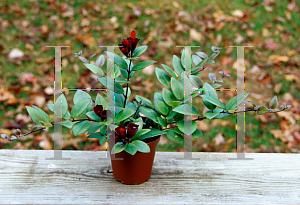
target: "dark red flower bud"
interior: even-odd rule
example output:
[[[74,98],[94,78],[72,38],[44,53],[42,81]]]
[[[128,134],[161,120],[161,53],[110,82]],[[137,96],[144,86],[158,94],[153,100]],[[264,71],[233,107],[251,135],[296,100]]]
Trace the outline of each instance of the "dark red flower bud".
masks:
[[[115,137],[115,143],[120,142],[122,142],[122,140],[117,134]]]
[[[133,38],[130,39],[131,45],[131,50],[132,54],[135,49],[140,39],[136,38],[133,39]]]
[[[136,32],[134,29],[131,33],[131,36],[126,39],[124,39],[122,40],[122,44],[119,44],[119,48],[122,53],[127,57],[130,57],[130,54],[132,57],[133,52],[135,49],[140,39],[136,38]]]
[[[126,137],[126,130],[125,126],[121,125],[122,126],[117,127],[115,130],[117,136],[123,139]]]
[[[130,138],[134,136],[138,130],[138,125],[137,125],[133,123],[129,122],[127,126],[127,137]]]
[[[136,38],[136,31],[134,29],[131,33],[131,36],[130,37],[134,39]]]
[[[119,48],[122,53],[127,57],[129,57],[130,47],[129,42],[128,45],[123,44],[119,44]]]
[[[109,116],[113,113],[112,112],[108,110],[106,110],[102,111],[102,113],[100,115],[102,121],[106,121],[108,116]]]
[[[98,117],[101,117],[101,113],[103,112],[103,106],[101,105],[96,105],[93,109],[95,113]]]

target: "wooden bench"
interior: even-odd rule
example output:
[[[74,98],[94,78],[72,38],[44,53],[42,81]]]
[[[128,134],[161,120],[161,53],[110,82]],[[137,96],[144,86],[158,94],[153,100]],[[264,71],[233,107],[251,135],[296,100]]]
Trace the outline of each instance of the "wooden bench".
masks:
[[[300,155],[292,154],[247,153],[245,157],[251,157],[255,160],[227,160],[236,157],[236,153],[193,153],[193,158],[201,158],[197,160],[176,160],[183,157],[183,153],[169,152],[157,152],[156,155],[151,178],[145,183],[138,185],[124,185],[114,179],[111,170],[110,162],[106,157],[106,152],[84,151],[63,151],[63,156],[72,160],[44,160],[53,157],[53,151],[23,150],[0,150],[0,204],[123,204],[207,204],[300,204]]]

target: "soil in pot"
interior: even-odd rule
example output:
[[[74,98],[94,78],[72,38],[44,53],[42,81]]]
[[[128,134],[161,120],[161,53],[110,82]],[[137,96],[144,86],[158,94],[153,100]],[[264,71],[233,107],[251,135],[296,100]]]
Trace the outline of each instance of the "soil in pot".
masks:
[[[157,145],[160,139],[160,135],[155,137],[143,140],[149,145],[150,149],[150,153],[146,153],[138,152],[134,155],[132,155],[124,151],[119,153],[115,154],[115,158],[123,158],[123,160],[113,159],[111,160],[114,178],[119,181],[125,184],[132,185],[139,184],[143,183],[150,178]],[[109,147],[110,153],[113,146],[113,142],[109,141]],[[113,155],[110,157],[113,158]]]

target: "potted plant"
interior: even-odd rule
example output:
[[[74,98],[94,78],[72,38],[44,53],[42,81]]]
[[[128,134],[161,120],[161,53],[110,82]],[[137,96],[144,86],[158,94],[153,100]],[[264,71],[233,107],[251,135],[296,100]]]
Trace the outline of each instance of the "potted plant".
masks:
[[[155,92],[153,102],[142,96],[136,95],[133,103],[128,100],[131,93],[129,85],[134,73],[156,62],[152,60],[139,62],[139,56],[146,51],[147,46],[137,46],[140,39],[136,37],[136,32],[132,31],[130,37],[123,39],[119,47],[124,57],[108,52],[106,62],[104,55],[100,55],[94,64],[90,64],[90,61],[83,57],[81,51],[75,54],[90,71],[99,76],[98,80],[110,91],[99,92],[95,100],[86,92],[78,90],[73,97],[74,106],[69,113],[67,99],[62,93],[54,104],[47,104],[50,110],[54,112],[54,107],[62,107],[62,116],[50,116],[38,107],[34,106],[26,108],[35,125],[32,127],[41,127],[21,136],[20,130],[16,130],[14,136],[1,135],[4,139],[11,140],[22,138],[27,135],[54,125],[54,118],[62,117],[63,121],[58,123],[72,130],[74,136],[87,132],[89,138],[99,138],[101,146],[108,141],[108,149],[112,155],[112,167],[115,178],[125,184],[140,184],[150,178],[156,147],[161,135],[164,134],[173,141],[184,143],[184,134],[198,138],[202,136],[201,130],[197,129],[197,122],[206,119],[217,119],[239,113],[237,105],[244,101],[248,93],[231,98],[225,106],[218,98],[215,88],[219,87],[225,77],[231,77],[220,70],[221,78],[217,79],[215,74],[209,72],[209,77],[212,83],[204,82],[198,76],[208,65],[213,63],[220,52],[218,47],[212,47],[213,54],[209,56],[201,51],[191,57],[192,67],[191,71],[185,70],[185,54],[183,50],[181,58],[173,55],[173,69],[162,63],[163,69],[156,67],[155,71],[159,82],[165,86],[161,93]],[[252,103],[252,108],[241,112],[255,111],[258,114],[279,112],[292,107],[281,105],[282,110],[275,110],[278,104],[276,95],[271,101],[268,108],[264,106],[257,106]],[[201,97],[204,105],[209,109],[202,117],[191,103],[186,102],[187,97],[192,98]],[[189,121],[190,123],[185,124],[185,115],[190,115],[197,118]],[[188,112],[185,108],[186,104],[190,108]],[[106,99],[115,99],[109,101]]]

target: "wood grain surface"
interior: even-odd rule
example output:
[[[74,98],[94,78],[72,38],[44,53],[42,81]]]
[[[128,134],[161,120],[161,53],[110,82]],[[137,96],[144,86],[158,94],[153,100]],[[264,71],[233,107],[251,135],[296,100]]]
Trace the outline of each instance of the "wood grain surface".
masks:
[[[258,204],[300,204],[300,155],[292,154],[248,153],[245,157],[251,157],[255,160],[227,160],[231,157],[236,157],[236,153],[193,153],[193,158],[200,158],[196,160],[178,160],[183,157],[183,153],[169,152],[157,152],[154,163],[151,178],[145,183],[138,185],[124,185],[114,179],[111,170],[110,160],[106,158],[106,152],[78,151],[63,151],[63,156],[72,160],[44,160],[53,157],[53,150],[48,151],[28,150],[0,150],[0,204],[120,204],[124,205],[131,204]]]

